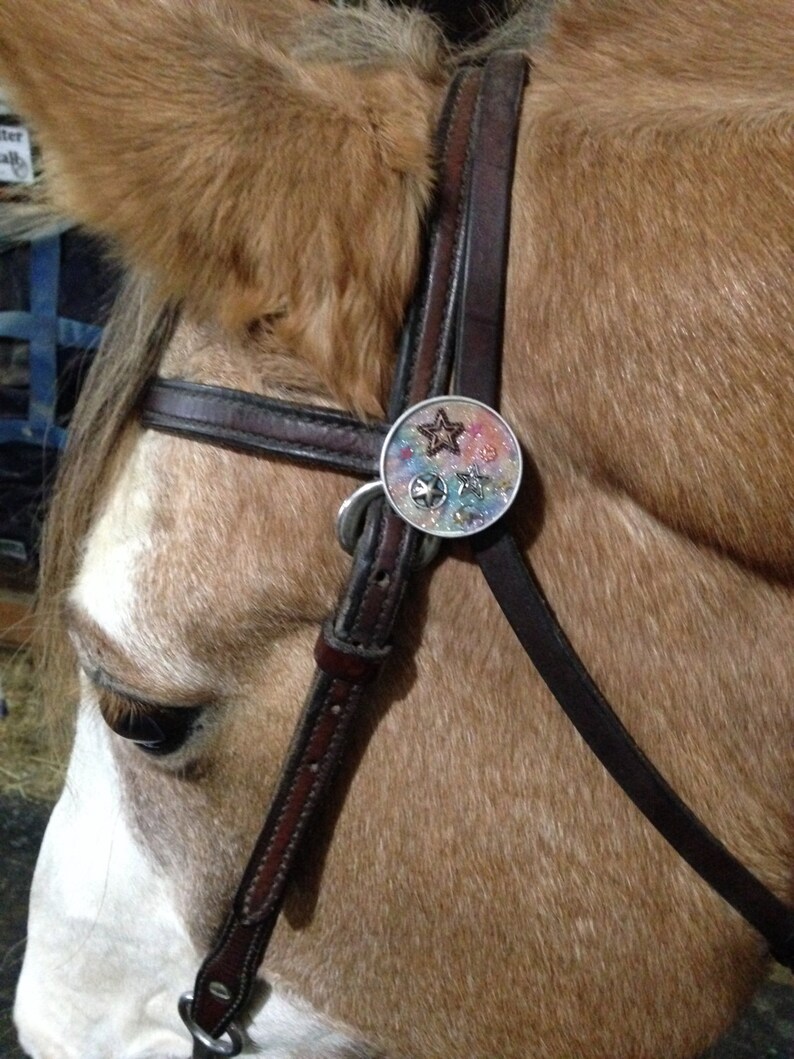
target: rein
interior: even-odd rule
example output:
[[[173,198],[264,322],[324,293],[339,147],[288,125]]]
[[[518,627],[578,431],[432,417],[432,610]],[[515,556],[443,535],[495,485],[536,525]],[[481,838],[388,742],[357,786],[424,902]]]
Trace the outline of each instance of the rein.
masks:
[[[335,614],[322,628],[315,649],[316,669],[268,815],[216,943],[199,970],[193,992],[180,998],[180,1012],[194,1039],[194,1059],[239,1054],[244,1036],[235,1020],[249,1006],[259,967],[276,923],[294,862],[316,811],[330,787],[359,712],[366,707],[366,691],[391,650],[391,635],[409,576],[429,559],[428,537],[470,537],[475,558],[516,635],[561,707],[610,774],[679,854],[765,938],[775,959],[794,968],[794,913],[730,853],[693,814],[644,755],[601,694],[563,632],[502,516],[517,492],[522,457],[513,433],[497,413],[506,281],[511,189],[521,103],[528,74],[528,62],[516,52],[494,54],[483,67],[460,69],[449,89],[437,137],[439,185],[428,236],[425,270],[401,344],[389,406],[390,423],[366,424],[342,413],[202,384],[159,378],[152,383],[141,406],[141,423],[147,427],[244,452],[270,455],[370,479],[340,511],[340,538],[357,538],[350,577]],[[476,450],[465,448],[479,431],[488,437]]]

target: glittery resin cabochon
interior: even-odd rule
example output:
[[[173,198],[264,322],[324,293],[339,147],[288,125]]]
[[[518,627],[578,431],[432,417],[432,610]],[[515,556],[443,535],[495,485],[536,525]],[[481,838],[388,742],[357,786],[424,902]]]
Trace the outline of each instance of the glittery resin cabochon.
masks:
[[[413,406],[394,424],[385,441],[381,457],[381,477],[388,500],[399,515],[416,528],[440,537],[462,537],[481,531],[496,522],[511,505],[518,491],[522,469],[521,451],[513,431],[496,412],[480,402],[452,395],[430,399]]]

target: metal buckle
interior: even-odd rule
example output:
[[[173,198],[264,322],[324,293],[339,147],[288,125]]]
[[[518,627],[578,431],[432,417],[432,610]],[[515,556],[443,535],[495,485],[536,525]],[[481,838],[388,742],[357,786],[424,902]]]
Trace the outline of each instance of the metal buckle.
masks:
[[[221,1038],[213,1038],[196,1023],[192,1016],[191,1011],[193,1000],[193,992],[186,992],[179,997],[178,1008],[180,1017],[193,1038],[193,1059],[216,1059],[216,1057],[236,1057],[242,1050],[244,1042],[242,1033],[234,1023],[230,1025],[224,1035],[228,1040]]]
[[[374,500],[384,495],[384,489],[382,481],[372,481],[361,486],[342,503],[337,516],[336,527],[337,537],[341,546],[348,554],[353,555],[360,535],[367,507]],[[421,569],[428,565],[437,556],[440,546],[440,540],[423,533],[414,564],[414,569]]]

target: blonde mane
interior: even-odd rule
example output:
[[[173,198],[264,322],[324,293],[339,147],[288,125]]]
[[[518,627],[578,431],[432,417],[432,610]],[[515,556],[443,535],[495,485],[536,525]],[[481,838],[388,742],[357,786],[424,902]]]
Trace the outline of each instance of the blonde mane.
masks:
[[[148,278],[131,273],[126,276],[99,349],[87,377],[71,423],[67,448],[61,461],[42,540],[39,585],[37,596],[35,649],[39,659],[46,714],[57,745],[63,746],[69,740],[72,712],[76,699],[76,669],[73,651],[64,629],[62,605],[81,557],[81,546],[106,492],[115,465],[114,454],[147,381],[155,371],[173,329],[177,311],[159,300]]]

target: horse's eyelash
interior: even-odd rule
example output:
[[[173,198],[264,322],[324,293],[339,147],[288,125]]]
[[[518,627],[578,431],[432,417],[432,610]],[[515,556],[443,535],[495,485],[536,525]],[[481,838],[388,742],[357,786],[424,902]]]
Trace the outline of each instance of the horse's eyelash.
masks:
[[[134,717],[157,713],[175,711],[183,707],[143,699],[118,687],[115,681],[101,668],[84,668],[84,672],[90,682],[95,688],[102,714],[109,723],[116,721],[123,717]]]
[[[156,706],[106,687],[99,689],[98,706],[104,721],[116,735],[140,746],[146,752],[164,757],[182,748],[191,734],[203,727],[200,720],[204,707]]]
[[[104,719],[111,727],[122,719],[140,717],[165,707],[155,707],[139,700],[122,695],[106,686],[99,686],[98,691],[99,708]]]

